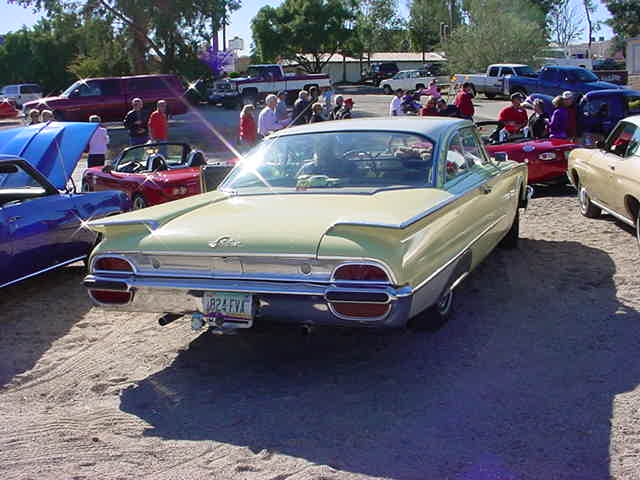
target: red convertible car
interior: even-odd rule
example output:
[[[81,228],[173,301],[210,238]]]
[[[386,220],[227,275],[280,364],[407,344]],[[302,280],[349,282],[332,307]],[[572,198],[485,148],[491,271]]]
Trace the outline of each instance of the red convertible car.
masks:
[[[185,143],[156,143],[139,145],[127,148],[109,166],[88,168],[83,174],[82,183],[82,191],[118,190],[126,192],[131,200],[133,209],[139,209],[202,193],[215,188],[231,169],[235,165],[235,161],[225,161],[209,164],[201,151],[195,150]]]
[[[494,134],[499,122],[478,122],[477,126],[485,144],[487,152],[492,156],[498,153],[506,153],[509,160],[528,164],[528,184],[553,183],[566,183],[567,161],[570,151],[583,145],[564,139],[553,139],[549,138],[535,139],[522,138],[503,143],[496,143]]]
[[[0,98],[0,119],[7,118],[12,118],[17,117],[19,112],[16,109],[13,103],[9,100]]]

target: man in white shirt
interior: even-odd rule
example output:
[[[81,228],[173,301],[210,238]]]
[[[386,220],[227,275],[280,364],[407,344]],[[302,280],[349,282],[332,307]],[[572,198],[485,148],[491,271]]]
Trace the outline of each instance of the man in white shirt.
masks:
[[[108,149],[109,137],[107,130],[103,127],[99,126],[93,135],[89,143],[88,152],[88,167],[101,166],[105,166],[106,154]],[[100,123],[102,119],[97,115],[91,115],[89,121],[93,123]]]
[[[265,99],[265,106],[260,113],[258,119],[258,133],[260,137],[266,137],[272,132],[282,129],[286,126],[279,122],[277,118],[276,109],[278,99],[276,95],[270,94]]]
[[[390,116],[400,116],[404,115],[402,108],[402,98],[405,92],[401,89],[397,89],[393,98],[390,104],[390,108],[389,112]]]

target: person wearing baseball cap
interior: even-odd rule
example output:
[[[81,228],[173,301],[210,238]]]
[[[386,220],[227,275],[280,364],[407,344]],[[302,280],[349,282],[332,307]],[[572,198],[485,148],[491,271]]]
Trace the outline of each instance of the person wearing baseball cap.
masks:
[[[575,94],[571,91],[566,91],[562,93],[561,97],[568,114],[567,129],[567,135],[569,139],[574,139],[578,136],[577,129],[577,111],[575,103]]]
[[[525,97],[521,93],[517,92],[510,95],[511,105],[503,108],[499,113],[498,120],[503,126],[499,134],[500,142],[508,141],[510,136],[524,133],[523,129],[527,126],[528,118],[527,112],[521,105]]]

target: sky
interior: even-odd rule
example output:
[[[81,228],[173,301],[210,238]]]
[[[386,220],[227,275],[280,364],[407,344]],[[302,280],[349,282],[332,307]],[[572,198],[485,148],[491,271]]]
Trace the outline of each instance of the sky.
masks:
[[[267,5],[278,6],[284,0],[242,0],[243,7],[231,15],[230,24],[227,28],[227,39],[237,36],[243,39],[245,44],[245,50],[240,54],[249,54],[251,43],[251,32],[250,25],[252,19],[260,8]],[[16,5],[10,4],[5,0],[0,0],[0,18],[4,19],[0,27],[0,34],[19,29],[22,25],[31,26],[43,15]],[[608,11],[600,0],[596,0],[597,10],[595,20],[606,20],[609,16]],[[611,29],[605,26],[596,36],[603,36],[608,40],[612,35]],[[402,14],[407,15],[406,0],[399,0],[400,9]],[[572,0],[577,6],[582,5],[582,0]],[[586,33],[583,38],[586,42]]]

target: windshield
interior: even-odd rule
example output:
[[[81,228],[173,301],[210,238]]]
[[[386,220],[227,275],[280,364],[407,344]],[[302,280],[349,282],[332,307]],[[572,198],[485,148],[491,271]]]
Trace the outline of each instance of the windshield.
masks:
[[[65,97],[69,97],[71,92],[80,87],[80,86],[82,82],[78,81],[77,81],[65,90],[61,95],[61,96]]]
[[[594,82],[599,80],[597,76],[591,72],[587,70],[583,69],[576,69],[571,72],[571,76],[577,81],[582,82]]]
[[[392,188],[428,187],[433,185],[435,174],[433,158],[435,143],[424,137],[413,134],[393,132],[367,131],[346,132],[312,133],[279,137],[268,140],[249,153],[248,157],[237,166],[219,189],[241,193],[265,193],[337,191],[342,192],[364,192],[371,193],[379,189]]]
[[[531,67],[527,66],[524,66],[520,67],[516,67],[514,68],[516,75],[530,77],[534,77],[538,75],[536,73]]]

